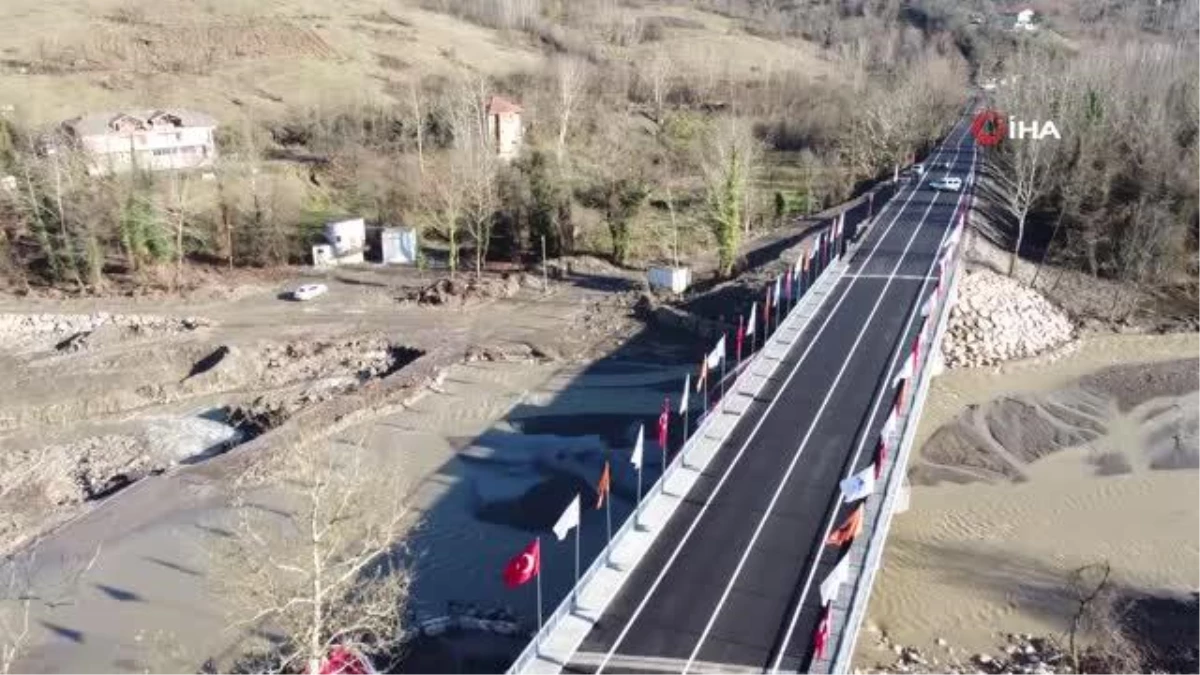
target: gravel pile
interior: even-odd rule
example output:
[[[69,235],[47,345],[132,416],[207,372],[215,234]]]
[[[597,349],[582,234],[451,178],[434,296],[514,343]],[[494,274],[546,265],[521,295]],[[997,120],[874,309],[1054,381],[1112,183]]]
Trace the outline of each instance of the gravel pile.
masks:
[[[1075,328],[1067,315],[1037,292],[1008,277],[984,270],[967,273],[958,287],[958,299],[952,310],[943,346],[946,365],[950,367],[968,367],[991,366],[1009,360],[1030,357],[1072,340]]]

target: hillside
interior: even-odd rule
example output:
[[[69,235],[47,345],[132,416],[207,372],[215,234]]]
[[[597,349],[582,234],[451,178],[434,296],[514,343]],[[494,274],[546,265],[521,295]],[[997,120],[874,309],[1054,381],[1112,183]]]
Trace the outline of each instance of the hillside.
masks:
[[[206,110],[227,123],[244,116],[262,120],[278,116],[289,108],[356,103],[387,104],[410,79],[449,74],[462,69],[493,77],[538,71],[557,49],[527,32],[493,29],[404,0],[277,0],[267,3],[232,0],[196,4],[190,0],[83,0],[71,3],[47,3],[40,0],[7,0],[0,10],[6,29],[0,36],[0,107],[26,123],[38,126],[88,112],[126,107],[183,106]],[[633,63],[644,61],[651,52],[664,54],[680,73],[738,77],[784,69],[802,70],[815,78],[837,77],[827,54],[807,41],[768,39],[747,34],[735,20],[689,7],[653,3],[623,11],[621,20],[640,30],[653,23],[654,40],[623,46],[601,42],[585,45],[604,59]]]

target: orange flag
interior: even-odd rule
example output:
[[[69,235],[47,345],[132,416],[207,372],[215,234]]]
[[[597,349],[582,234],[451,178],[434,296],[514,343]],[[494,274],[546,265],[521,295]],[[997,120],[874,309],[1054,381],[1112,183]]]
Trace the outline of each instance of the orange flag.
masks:
[[[611,476],[609,463],[606,460],[602,474],[597,485],[598,500],[595,508],[599,509],[603,507],[606,499],[609,494],[611,487]]]
[[[863,512],[864,506],[860,503],[849,515],[840,527],[829,535],[826,544],[833,546],[842,546],[848,544],[862,532],[863,526]]]

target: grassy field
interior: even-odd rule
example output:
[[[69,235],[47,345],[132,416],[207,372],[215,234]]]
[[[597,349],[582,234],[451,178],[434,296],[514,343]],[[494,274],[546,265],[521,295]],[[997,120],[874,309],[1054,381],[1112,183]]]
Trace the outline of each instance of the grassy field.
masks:
[[[207,111],[229,124],[242,118],[271,119],[293,108],[347,102],[386,103],[395,89],[413,78],[463,69],[496,76],[539,69],[547,57],[529,34],[488,29],[452,16],[422,9],[415,0],[204,0],[77,0],[49,3],[39,0],[4,0],[0,14],[0,110],[36,127],[84,113],[127,107],[185,106]],[[626,20],[662,18],[657,40],[626,47],[603,43],[594,47],[605,57],[637,63],[656,50],[669,58],[677,74],[708,74],[714,78],[801,68],[815,78],[828,78],[836,69],[815,46],[805,42],[768,40],[747,34],[733,20],[680,5],[652,4],[626,10]]]

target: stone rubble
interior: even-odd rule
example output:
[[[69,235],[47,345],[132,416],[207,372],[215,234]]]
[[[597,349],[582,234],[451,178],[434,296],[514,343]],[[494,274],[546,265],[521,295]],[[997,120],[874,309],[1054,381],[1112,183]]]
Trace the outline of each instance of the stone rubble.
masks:
[[[940,637],[936,642],[937,648],[927,654],[915,647],[894,643],[885,632],[874,629],[876,649],[897,656],[890,664],[882,662],[865,669],[855,669],[859,673],[920,673],[927,672],[950,673],[1026,674],[1051,675],[1072,672],[1065,654],[1052,640],[1023,633],[1017,634],[1009,633],[1004,636],[1005,643],[1000,656],[983,653],[968,654],[949,645]]]
[[[93,347],[99,342],[116,342],[131,339],[186,332],[212,323],[203,318],[116,314],[96,312],[89,314],[28,314],[6,313],[0,314],[0,345],[20,349],[40,349],[53,348],[59,351],[73,352]]]
[[[1066,314],[1036,291],[1008,277],[986,270],[977,270],[966,274],[958,286],[957,301],[953,306],[942,346],[945,364],[949,367],[980,367],[993,366],[1009,360],[1031,357],[1071,341],[1075,335],[1075,327]]]

